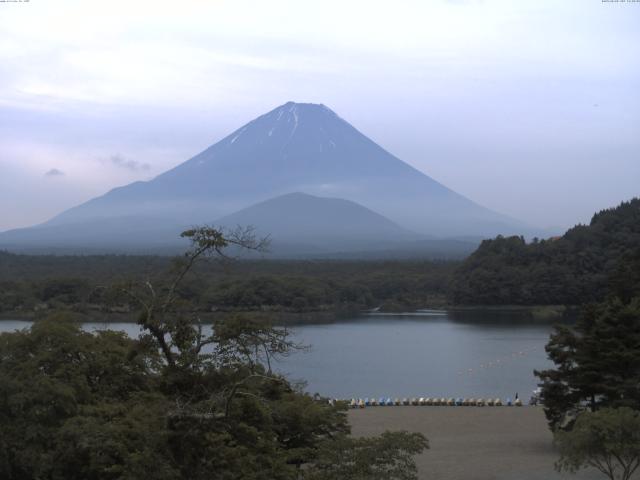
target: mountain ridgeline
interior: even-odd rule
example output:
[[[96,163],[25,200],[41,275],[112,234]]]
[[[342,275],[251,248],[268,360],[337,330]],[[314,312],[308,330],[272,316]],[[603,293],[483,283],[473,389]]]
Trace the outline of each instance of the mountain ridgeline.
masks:
[[[289,245],[297,253],[353,251],[358,241],[360,250],[393,250],[429,248],[429,238],[482,237],[529,232],[523,224],[479,205],[446,187],[387,152],[325,106],[289,102],[255,119],[189,160],[149,181],[123,186],[66,211],[39,226],[0,233],[0,247],[12,249],[56,249],[118,251],[172,248],[183,248],[177,239],[182,230],[195,224],[221,224],[255,219],[250,212],[270,210],[258,223],[260,236],[270,234],[276,239],[275,249],[284,252]],[[323,235],[310,242],[311,237],[320,231]],[[295,197],[294,193],[316,197]],[[315,217],[322,228],[312,224]],[[355,226],[362,227],[362,232],[355,232]]]
[[[526,243],[522,237],[501,237],[483,241],[480,246],[455,272],[450,291],[451,300],[457,304],[494,305],[547,305],[556,304],[577,305],[601,300],[612,292],[625,300],[640,295],[640,199],[635,198],[614,208],[601,211],[594,215],[589,225],[577,225],[560,237]]]

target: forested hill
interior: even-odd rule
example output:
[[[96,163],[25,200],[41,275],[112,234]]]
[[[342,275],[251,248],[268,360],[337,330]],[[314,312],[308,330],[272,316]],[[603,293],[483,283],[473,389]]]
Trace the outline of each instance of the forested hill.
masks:
[[[560,237],[526,243],[522,237],[501,237],[484,241],[479,247],[455,272],[451,287],[451,300],[457,304],[480,305],[517,304],[524,305],[561,304],[574,305],[602,299],[614,285],[621,289],[636,288],[629,284],[629,265],[638,263],[640,256],[640,198],[635,198],[614,208],[601,211],[594,215],[589,225],[577,225]]]

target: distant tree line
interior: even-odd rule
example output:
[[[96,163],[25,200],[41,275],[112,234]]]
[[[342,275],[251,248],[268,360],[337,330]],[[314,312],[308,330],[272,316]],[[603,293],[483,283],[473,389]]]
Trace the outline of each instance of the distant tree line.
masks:
[[[223,262],[212,260],[196,266],[193,275],[181,284],[181,296],[195,309],[202,312],[248,311],[297,312],[348,312],[377,307],[393,311],[444,303],[451,274],[457,264],[453,262],[410,261],[247,261]],[[16,255],[0,251],[0,313],[30,314],[56,309],[67,309],[88,314],[103,312],[118,311],[130,303],[128,299],[102,287],[106,285],[124,284],[145,279],[161,280],[172,260],[166,257],[110,256],[72,256],[64,257]]]
[[[640,255],[640,199],[636,198],[617,207],[599,212],[594,215],[589,225],[579,225],[569,230],[561,237],[544,240],[533,239],[528,244],[523,237],[500,237],[482,242],[478,249],[457,268],[453,276],[450,292],[450,300],[456,304],[501,305],[509,304],[528,305],[549,305],[553,304],[576,305],[604,299],[611,283],[624,274],[628,264]]]

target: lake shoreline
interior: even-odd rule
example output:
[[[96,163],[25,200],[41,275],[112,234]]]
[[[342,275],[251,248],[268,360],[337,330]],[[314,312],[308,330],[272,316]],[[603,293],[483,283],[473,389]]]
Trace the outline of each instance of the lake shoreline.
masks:
[[[361,315],[337,320],[285,323],[272,322],[274,326],[286,328],[295,343],[309,347],[277,360],[277,370],[294,381],[305,379],[309,392],[333,398],[370,397],[452,397],[513,398],[518,391],[525,400],[537,384],[532,371],[544,369],[550,364],[544,348],[552,331],[551,325],[523,320],[517,316],[494,319],[467,313],[462,317],[452,316],[443,311],[427,311],[420,315]],[[89,332],[107,329],[122,331],[135,338],[140,334],[140,325],[130,320],[135,316],[131,315],[122,322],[95,321],[78,323],[79,327]],[[12,331],[28,328],[33,320],[27,319],[0,322],[0,331]],[[211,332],[211,324],[202,323],[206,333]]]
[[[439,304],[432,306],[426,306],[418,308],[395,309],[389,310],[383,309],[332,311],[322,310],[296,312],[292,311],[267,311],[259,310],[204,312],[196,312],[204,324],[213,323],[216,319],[238,315],[263,315],[265,319],[279,325],[314,324],[332,323],[353,316],[360,316],[365,317],[371,314],[387,314],[400,316],[404,314],[420,316],[420,312],[433,311],[441,311],[452,315],[478,312],[501,315],[519,315],[519,321],[544,322],[554,322],[573,318],[577,315],[578,306],[550,305],[454,305],[444,306]],[[36,311],[8,311],[0,312],[0,321],[11,320],[37,321],[45,318],[50,314],[62,311],[70,314],[74,322],[81,323],[91,322],[102,323],[136,323],[137,312],[115,312],[60,310],[51,309]]]

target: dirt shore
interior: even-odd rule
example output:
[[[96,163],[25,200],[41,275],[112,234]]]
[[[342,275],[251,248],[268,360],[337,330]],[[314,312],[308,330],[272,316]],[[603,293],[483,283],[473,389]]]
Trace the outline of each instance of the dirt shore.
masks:
[[[557,473],[554,469],[554,463],[558,457],[552,446],[552,435],[548,429],[542,408],[538,407],[449,407],[406,406],[402,407],[372,407],[348,412],[354,435],[375,435],[387,430],[405,430],[423,433],[429,439],[430,449],[418,457],[419,478],[426,480],[549,480],[559,479],[596,480],[606,478],[595,470],[585,470],[574,475]]]

